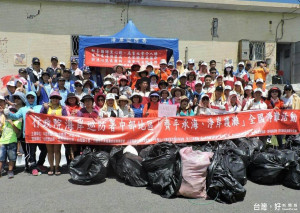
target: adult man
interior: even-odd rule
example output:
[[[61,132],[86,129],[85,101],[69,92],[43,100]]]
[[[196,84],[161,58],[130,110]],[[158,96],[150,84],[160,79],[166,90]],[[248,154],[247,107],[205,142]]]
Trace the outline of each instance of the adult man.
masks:
[[[209,63],[210,67],[210,70],[212,68],[216,69],[217,77],[219,74],[219,73],[217,69],[216,68],[216,61],[215,60],[211,60]]]
[[[86,80],[90,80],[92,82],[93,86],[93,88],[96,88],[97,86],[96,82],[89,77],[91,77],[91,73],[89,69],[84,69],[83,72],[83,81]]]
[[[71,61],[71,73],[74,77],[75,76],[76,79],[73,79],[73,76],[72,79],[73,80],[82,80],[83,78],[83,74],[82,69],[81,71],[78,67],[78,61],[77,63],[76,59],[73,58]]]
[[[202,91],[210,97],[211,97],[213,92],[214,92],[214,86],[211,85],[212,79],[211,75],[206,75],[204,78],[204,85]]]
[[[90,80],[93,80],[96,84],[98,87],[102,87],[103,86],[103,82],[102,77],[99,71],[98,73],[95,67],[90,67],[91,74],[90,76]]]
[[[180,88],[186,91],[185,92],[185,93],[187,97],[188,97],[191,102],[193,98],[193,93],[192,88],[186,85],[187,80],[187,76],[184,74],[183,74],[179,76],[179,80],[180,84],[179,88]]]
[[[27,82],[28,83],[24,85],[25,87],[25,89],[26,93],[31,91],[35,91],[35,88],[33,84],[30,79],[30,78],[26,69],[22,68],[20,68],[18,72],[19,72],[19,76],[24,78]]]
[[[269,73],[269,69],[265,66],[267,65],[265,61],[261,61],[257,62],[255,67],[254,68],[249,70],[249,71],[250,74],[254,74],[254,80],[256,81],[258,79],[263,79],[264,83],[263,88],[267,87],[266,86],[266,77]],[[257,88],[256,84],[253,84],[253,89]]]
[[[169,62],[168,64],[168,68],[169,70],[173,70],[174,68],[174,66],[172,62]]]
[[[167,63],[165,59],[161,59],[160,62],[160,69],[156,70],[155,74],[156,73],[159,77],[159,80],[162,80],[167,81],[168,76],[171,75],[171,71],[167,68]]]
[[[39,58],[35,57],[32,60],[32,65],[26,69],[32,83],[35,83],[40,80],[42,71],[43,71],[40,67],[40,62]]]
[[[189,59],[188,61],[188,65],[186,69],[185,70],[185,71],[186,76],[189,72],[194,71],[196,72],[195,67],[195,63],[194,59]]]
[[[132,64],[131,69],[130,82],[131,80],[131,89],[134,90],[135,88],[136,83],[139,78],[137,71],[139,71],[141,66],[140,65],[140,64],[136,62]]]
[[[53,79],[56,79],[57,75],[56,70],[59,68],[58,63],[58,58],[56,56],[52,56],[51,59],[51,66],[46,69],[46,70]]]

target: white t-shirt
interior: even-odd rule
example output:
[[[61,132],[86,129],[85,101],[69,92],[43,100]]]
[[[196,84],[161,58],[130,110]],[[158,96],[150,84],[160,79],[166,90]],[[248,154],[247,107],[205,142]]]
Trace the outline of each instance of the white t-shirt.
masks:
[[[282,99],[281,100],[285,103],[283,104],[287,106],[287,109],[292,109],[293,100],[293,96],[291,96],[288,98],[284,96],[280,98]]]

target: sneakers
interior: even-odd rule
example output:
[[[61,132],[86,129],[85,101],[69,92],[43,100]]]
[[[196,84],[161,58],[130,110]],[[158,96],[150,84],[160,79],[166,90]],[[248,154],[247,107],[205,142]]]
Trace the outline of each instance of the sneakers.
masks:
[[[43,173],[47,172],[48,169],[44,166],[42,165],[37,165],[37,169],[41,172]]]
[[[267,140],[267,144],[271,144],[271,138],[268,138]]]
[[[10,179],[14,178],[14,174],[13,171],[8,171],[7,175],[9,179]]]
[[[33,177],[34,176],[38,176],[39,174],[38,170],[37,169],[33,169],[32,172]]]

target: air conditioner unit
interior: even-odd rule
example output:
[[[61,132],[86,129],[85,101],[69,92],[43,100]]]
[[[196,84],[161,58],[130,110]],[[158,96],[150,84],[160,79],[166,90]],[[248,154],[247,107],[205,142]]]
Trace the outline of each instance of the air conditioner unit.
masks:
[[[250,51],[249,40],[243,40],[245,39],[239,41],[239,48],[238,53],[239,61],[244,61],[249,60]]]

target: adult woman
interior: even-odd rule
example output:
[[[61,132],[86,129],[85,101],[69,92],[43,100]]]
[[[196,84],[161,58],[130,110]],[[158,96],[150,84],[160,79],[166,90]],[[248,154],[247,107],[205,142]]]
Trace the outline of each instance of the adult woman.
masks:
[[[105,102],[105,97],[106,99],[105,93],[104,95],[102,91],[98,92],[100,93],[95,94],[94,98],[95,106],[94,105],[96,111],[100,112],[100,110],[103,106]]]
[[[91,94],[91,93],[94,88],[94,83],[90,80],[84,80],[83,83],[83,91],[87,94]]]
[[[130,101],[126,96],[122,95],[121,95],[117,101],[118,104],[123,113],[123,117],[126,118],[132,118],[134,117],[134,113],[131,107],[130,108],[131,103],[131,99]]]
[[[132,94],[132,91],[130,87],[128,85],[129,82],[127,78],[126,79],[126,75],[125,77],[124,75],[120,77],[119,80],[119,85],[120,93],[121,95],[125,95],[128,99]]]
[[[244,95],[244,91],[242,85],[243,84],[239,81],[236,81],[234,85],[234,91],[236,92],[240,102],[242,102]]]
[[[253,93],[252,86],[248,85],[244,88],[244,97],[242,103],[242,109],[243,109],[247,102],[248,101],[251,99],[253,99]]]
[[[179,74],[179,73],[178,69],[173,69],[172,72],[171,76],[172,76],[174,80],[173,81],[173,87],[177,87],[179,82],[178,80]]]
[[[231,91],[229,95],[229,98],[226,104],[226,106],[225,106],[227,111],[232,112],[240,112],[242,108],[241,104],[237,96],[237,93],[235,91]]]
[[[170,92],[173,87],[174,81],[174,80],[173,76],[169,76],[167,80],[168,86],[167,85],[167,90]]]
[[[106,99],[104,105],[101,109],[100,112],[100,116],[101,118],[112,117],[123,117],[123,112],[119,107],[115,99],[115,95],[111,93],[109,93],[106,95]]]
[[[184,95],[185,95],[185,91],[182,89],[178,87],[177,88],[173,88],[171,91],[172,98],[171,101],[172,99],[172,104],[178,105],[176,106],[179,107],[180,105],[180,97]]]
[[[164,89],[167,89],[168,83],[166,81],[162,80],[161,80],[158,85],[158,89],[154,91],[160,91]]]
[[[190,87],[194,92],[195,89],[196,75],[195,71],[191,71],[187,73],[187,80],[186,85]]]
[[[150,89],[150,88],[149,84],[150,86],[149,78],[145,78],[147,77],[139,79],[139,83],[137,85],[137,90],[140,92],[138,92],[142,97],[143,99],[142,104],[144,105],[148,103],[149,101],[149,97],[148,99],[150,92],[149,93]]]
[[[115,66],[114,65],[113,70],[116,72],[111,74],[117,81],[121,76],[125,75],[123,74],[126,70],[124,66],[120,64],[119,64]]]
[[[252,110],[262,110],[267,109],[267,105],[266,104],[263,100],[262,94],[262,90],[260,88],[256,88],[254,91],[254,97],[253,99],[249,99],[246,103],[246,104],[243,109],[243,111]]]
[[[159,96],[158,92],[154,91],[152,91],[151,93],[150,91],[149,97],[150,101],[149,103],[145,105],[143,112],[143,117],[158,117],[158,110],[159,100]]]
[[[132,103],[131,107],[134,113],[134,117],[143,117],[143,113],[144,105],[142,103],[142,97],[141,95],[137,93],[133,93],[133,94],[130,98],[132,102]]]
[[[178,75],[184,73],[185,69],[184,71],[184,67],[182,61],[183,60],[177,60],[176,63],[177,77],[180,76]],[[173,71],[172,74],[173,76]]]
[[[85,95],[81,100],[82,104],[83,102],[84,107],[79,110],[77,114],[78,117],[97,118],[99,118],[99,112],[95,109],[93,105],[94,103],[94,98],[90,95]]]
[[[110,93],[111,93],[115,95],[116,100],[119,98],[120,94],[120,88],[117,86],[113,86],[110,90],[109,94]]]
[[[224,93],[226,102],[227,101],[229,97],[229,94],[232,89],[231,86],[228,85],[224,87]]]
[[[281,97],[281,98],[284,103],[284,108],[289,109],[300,109],[300,99],[298,95],[297,95],[293,89],[292,85],[288,85],[290,84],[284,86],[284,90],[283,95],[285,96]]]
[[[177,111],[177,116],[194,116],[194,113],[189,104],[189,100],[188,97],[184,96],[181,96],[180,101],[180,105]]]
[[[59,103],[62,98],[58,91],[55,91],[50,94],[50,102],[49,104],[45,103],[41,109],[41,113],[58,116],[67,116],[68,114],[66,108]],[[48,159],[50,165],[50,169],[48,173],[48,175],[53,175],[54,173],[54,157],[55,159],[55,175],[60,175],[61,173],[59,170],[59,166],[61,158],[61,144],[46,144],[47,149]]]
[[[221,86],[224,88],[225,88],[225,85],[223,81],[223,77],[224,76],[220,75],[218,76],[217,76],[214,86],[214,87]]]
[[[207,67],[208,67],[208,64],[206,62],[202,62],[204,63],[201,63],[201,65],[199,69],[198,75],[198,79],[196,80],[201,80],[203,83],[204,81],[205,76],[210,74]]]
[[[79,98],[73,93],[69,93],[65,102],[66,109],[67,111],[69,116],[77,116],[78,111],[81,109],[80,102]]]
[[[166,104],[172,104],[172,101],[170,99],[170,94],[168,90],[166,89],[162,89],[160,92],[160,99],[159,103]]]
[[[277,87],[272,87],[268,92],[268,97],[266,101],[265,102],[267,106],[268,109],[283,109],[284,107],[284,103],[281,99],[280,101],[281,94],[281,90]],[[282,149],[283,147],[282,139],[282,135],[276,135],[277,140],[279,147],[279,149]],[[271,143],[271,137],[273,136],[268,136],[267,141],[267,143]]]
[[[209,96],[205,94],[203,95],[202,96],[199,104],[195,109],[195,114],[198,115],[212,115],[213,113],[211,109]]]
[[[37,96],[39,97],[39,105],[42,105],[43,103],[47,103],[49,102],[49,98],[51,89],[53,89],[52,80],[51,78],[50,80],[50,75],[47,71],[43,71],[41,75],[42,79],[42,80],[39,85],[37,92]]]
[[[80,101],[84,95],[86,95],[85,91],[84,93],[83,90],[83,85],[81,80],[76,80],[74,84],[75,88],[75,96],[79,98]]]
[[[226,64],[224,70],[224,77],[223,79],[225,86],[229,85],[232,89],[234,86],[235,81],[236,83],[236,78],[233,74],[233,66],[229,64]]]

